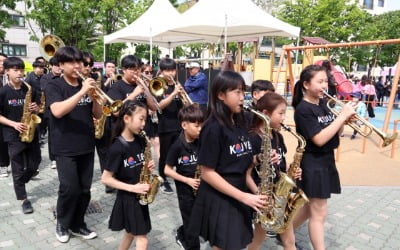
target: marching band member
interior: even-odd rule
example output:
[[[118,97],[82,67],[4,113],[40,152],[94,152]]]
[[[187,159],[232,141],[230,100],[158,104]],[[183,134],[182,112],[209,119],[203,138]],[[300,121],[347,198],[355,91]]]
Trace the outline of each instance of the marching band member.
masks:
[[[324,224],[327,214],[327,200],[333,193],[341,193],[339,176],[335,165],[334,150],[339,144],[339,136],[346,121],[354,115],[355,111],[350,103],[344,105],[339,115],[335,118],[331,111],[328,109],[326,100],[324,100],[324,93],[328,88],[328,80],[326,72],[323,67],[315,65],[309,65],[301,72],[299,80],[295,86],[292,105],[295,109],[294,118],[296,125],[296,131],[305,138],[306,142],[305,151],[301,162],[302,174],[302,179],[299,183],[299,187],[305,192],[310,202],[301,208],[293,222],[294,228],[298,227],[309,218],[309,233],[312,245],[315,250],[320,250],[325,249],[324,238]]]
[[[29,182],[31,178],[37,174],[37,170],[41,161],[41,155],[37,130],[34,130],[34,136],[32,142],[21,142],[20,133],[27,130],[28,124],[20,122],[25,112],[30,113],[37,113],[39,109],[38,105],[39,97],[32,87],[30,90],[31,99],[29,99],[28,88],[20,79],[24,74],[24,64],[21,58],[15,57],[9,57],[4,61],[4,65],[6,77],[6,85],[0,88],[0,123],[2,126],[4,140],[8,145],[8,152],[11,164],[14,188],[17,199],[22,201],[22,210],[24,214],[32,213],[33,209],[31,203],[27,198],[27,194],[25,185]],[[28,102],[27,110],[25,110],[25,102]]]
[[[98,236],[96,233],[88,229],[84,221],[84,216],[90,201],[91,196],[90,191],[93,176],[94,154],[94,145],[95,147],[93,121],[92,117],[100,118],[102,113],[101,107],[96,101],[92,101],[88,95],[89,90],[94,88],[95,80],[89,77],[83,81],[80,79],[78,74],[82,68],[83,56],[81,51],[74,47],[67,47],[58,48],[54,56],[60,67],[63,71],[63,76],[50,82],[46,88],[46,101],[51,113],[50,122],[50,133],[52,150],[56,158],[57,170],[60,183],[59,187],[56,211],[57,221],[56,232],[56,236],[59,241],[63,243],[68,242],[71,230],[72,234],[87,239],[92,239]]]
[[[125,232],[119,246],[119,250],[129,249],[134,239],[136,239],[136,244],[135,249],[142,250],[147,249],[148,243],[147,235],[151,229],[151,224],[148,205],[142,205],[139,203],[138,194],[144,194],[149,191],[150,185],[148,184],[139,183],[141,173],[145,159],[144,154],[146,143],[142,137],[137,135],[144,129],[147,113],[147,108],[145,104],[139,101],[128,100],[123,104],[114,128],[114,136],[112,145],[110,146],[109,159],[101,179],[104,184],[118,190],[117,195],[109,221],[109,228],[114,231],[119,231],[125,229]],[[154,168],[154,163],[151,159],[148,166],[152,171]]]

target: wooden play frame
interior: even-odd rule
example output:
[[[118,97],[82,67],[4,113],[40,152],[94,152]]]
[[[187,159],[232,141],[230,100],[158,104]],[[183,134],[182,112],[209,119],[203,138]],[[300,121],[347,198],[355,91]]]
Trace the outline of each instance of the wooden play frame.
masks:
[[[360,42],[340,43],[333,43],[321,45],[294,46],[283,46],[281,54],[277,72],[274,78],[274,85],[277,86],[279,77],[285,56],[286,56],[287,60],[287,69],[289,73],[289,82],[292,93],[294,88],[294,78],[292,69],[292,65],[291,52],[295,50],[318,49],[324,49],[328,50],[332,48],[346,48],[360,46],[367,46],[374,45],[379,46],[387,44],[400,44],[400,39],[389,39],[387,40],[364,41]],[[398,62],[394,78],[388,104],[387,110],[385,115],[384,124],[382,131],[387,132],[388,127],[398,86],[399,79],[400,75],[400,54],[399,52]]]

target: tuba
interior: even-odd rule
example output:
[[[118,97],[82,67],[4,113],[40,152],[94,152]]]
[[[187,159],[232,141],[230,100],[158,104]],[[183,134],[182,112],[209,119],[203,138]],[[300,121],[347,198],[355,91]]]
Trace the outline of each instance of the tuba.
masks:
[[[262,139],[261,151],[263,160],[260,167],[258,174],[260,177],[261,181],[258,188],[258,194],[267,196],[268,204],[265,208],[256,213],[255,219],[255,223],[260,223],[263,229],[267,231],[272,231],[278,233],[284,232],[287,228],[293,217],[293,212],[296,212],[304,203],[301,195],[296,194],[292,196],[292,191],[296,186],[295,182],[286,174],[282,172],[279,172],[278,181],[274,184],[275,173],[275,169],[269,161],[272,148],[271,142],[272,130],[270,126],[270,119],[262,113],[248,107],[244,108],[253,113],[261,119],[262,119],[265,125],[264,137]],[[297,209],[292,209],[293,205]]]
[[[32,89],[30,85],[25,81],[22,79],[20,79],[22,83],[23,83],[27,86],[28,90],[25,97],[23,109],[23,114],[21,119],[21,123],[26,124],[24,125],[28,128],[19,134],[22,142],[26,142],[29,143],[33,141],[35,134],[36,128],[39,123],[41,123],[41,118],[37,115],[33,113],[29,110],[29,107],[32,101]]]
[[[140,179],[139,183],[144,184],[150,184],[150,188],[148,192],[145,194],[140,194],[138,195],[139,199],[139,203],[142,205],[146,205],[151,203],[153,202],[158,191],[160,185],[162,184],[163,180],[161,177],[150,173],[150,170],[148,166],[148,163],[151,159],[151,145],[150,141],[143,130],[142,132],[141,130],[140,135],[145,138],[146,144],[144,154],[144,164],[141,171],[140,175]]]
[[[58,36],[49,34],[51,35],[47,35],[42,38],[39,43],[39,49],[40,53],[45,59],[47,62],[52,57],[58,49],[65,46],[64,42]]]

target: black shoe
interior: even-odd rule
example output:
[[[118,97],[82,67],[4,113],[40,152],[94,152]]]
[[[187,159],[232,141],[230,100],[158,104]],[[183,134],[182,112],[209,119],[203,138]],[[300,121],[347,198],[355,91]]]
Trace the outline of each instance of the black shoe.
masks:
[[[350,139],[352,140],[356,138],[356,135],[353,134]]]
[[[33,172],[32,178],[37,176],[39,174],[39,170],[36,170],[34,174]]]
[[[69,241],[70,237],[70,235],[69,230],[65,228],[57,221],[56,230],[56,237],[61,243],[65,243]]]
[[[175,237],[177,245],[178,244],[180,248],[181,249],[185,250],[186,249],[185,246],[184,238],[183,240],[179,233],[176,233]]]
[[[92,239],[97,237],[97,234],[94,232],[90,230],[85,226],[86,227],[82,227],[77,230],[72,230],[72,235],[82,237],[82,238],[87,240]]]
[[[115,189],[108,186],[105,186],[105,193],[114,193],[115,191]]]
[[[33,208],[30,201],[26,199],[26,200],[23,201],[22,206],[22,210],[24,214],[28,214],[33,213]]]
[[[164,193],[171,194],[174,192],[169,183],[170,182],[165,181],[162,186],[162,190]]]

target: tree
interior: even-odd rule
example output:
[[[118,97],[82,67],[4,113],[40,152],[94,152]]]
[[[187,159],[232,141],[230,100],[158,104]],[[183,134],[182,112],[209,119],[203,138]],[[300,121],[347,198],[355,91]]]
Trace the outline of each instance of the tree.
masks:
[[[8,14],[7,10],[5,10],[2,8],[15,9],[16,4],[14,0],[0,0],[0,41],[4,40],[6,31],[2,29],[5,28],[9,28],[12,23],[12,21],[9,14]]]

